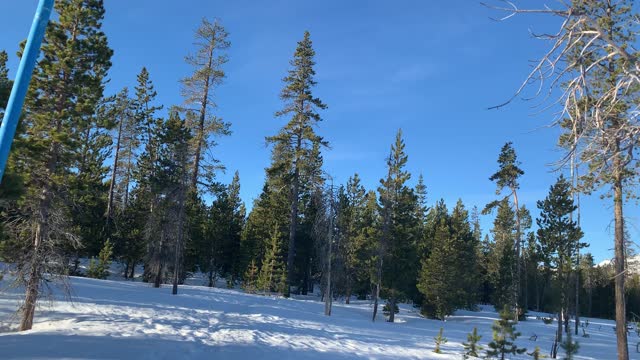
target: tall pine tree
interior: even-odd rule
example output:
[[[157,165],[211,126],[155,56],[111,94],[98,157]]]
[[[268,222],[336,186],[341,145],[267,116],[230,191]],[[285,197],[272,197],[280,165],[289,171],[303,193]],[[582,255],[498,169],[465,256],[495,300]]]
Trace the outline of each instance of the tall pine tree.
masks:
[[[573,258],[577,249],[582,246],[579,242],[583,235],[582,231],[575,221],[571,217],[571,213],[577,208],[573,202],[571,184],[561,175],[557,181],[550,189],[548,196],[544,200],[536,202],[541,214],[536,221],[538,226],[537,236],[544,253],[548,255],[547,261],[553,265],[560,289],[560,298],[558,310],[558,329],[557,338],[558,342],[562,342],[562,319],[568,315],[569,299],[569,276],[572,271]]]
[[[289,118],[288,123],[280,130],[278,134],[267,138],[267,142],[274,146],[274,162],[269,170],[273,175],[281,177],[290,192],[290,207],[287,255],[287,288],[284,295],[289,296],[290,288],[293,284],[294,264],[296,249],[297,234],[300,217],[299,210],[302,188],[305,184],[301,181],[305,177],[309,178],[309,171],[314,169],[312,165],[314,150],[321,146],[327,146],[327,142],[317,135],[314,129],[321,120],[318,111],[327,107],[321,100],[313,95],[312,90],[316,86],[314,52],[310,36],[310,32],[306,31],[302,40],[298,44],[288,74],[283,80],[285,86],[279,96],[285,104],[281,111],[276,112],[276,116]]]
[[[25,102],[24,133],[20,135],[28,144],[28,148],[18,153],[11,153],[23,164],[20,170],[29,189],[18,206],[24,217],[18,222],[14,222],[14,235],[24,241],[23,263],[19,266],[23,273],[18,278],[25,279],[26,296],[22,311],[21,331],[31,329],[41,282],[49,275],[65,273],[59,266],[65,266],[65,260],[56,256],[69,240],[77,239],[70,223],[72,216],[69,211],[69,185],[80,169],[76,168],[84,155],[83,141],[86,137],[87,121],[95,118],[95,111],[101,99],[112,52],[101,29],[104,12],[103,2],[94,0],[62,0],[56,2],[57,20],[49,22],[41,52],[43,56],[36,66]]]
[[[417,199],[412,189],[406,185],[411,176],[405,169],[408,158],[404,150],[405,146],[401,130],[398,130],[387,161],[388,176],[380,180],[379,192],[381,201],[383,222],[381,232],[381,245],[382,253],[381,278],[384,291],[388,299],[390,309],[394,309],[398,301],[410,298],[416,293],[415,281],[418,272],[417,265],[415,236],[417,227],[416,208]],[[394,322],[394,311],[390,311],[389,322]]]

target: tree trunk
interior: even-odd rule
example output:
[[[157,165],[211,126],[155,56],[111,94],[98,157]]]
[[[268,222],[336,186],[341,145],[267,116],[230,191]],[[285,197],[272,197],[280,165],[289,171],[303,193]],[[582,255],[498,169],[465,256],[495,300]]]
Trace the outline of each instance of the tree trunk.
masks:
[[[122,208],[126,209],[129,203],[129,186],[131,179],[130,180],[132,169],[132,159],[131,159],[133,152],[133,148],[132,150],[130,146],[129,151],[129,157],[127,160],[127,168],[123,189],[124,187],[124,192]]]
[[[578,258],[577,263],[575,277],[576,275],[575,286],[575,335],[578,335],[579,331],[580,317],[579,319],[580,305],[579,299],[580,281],[580,274],[578,269],[579,263],[579,248],[578,251],[578,255],[577,253]]]
[[[380,284],[381,283],[377,282],[375,287],[374,296],[373,313],[372,317],[372,321],[375,322],[375,321],[377,314],[379,304],[378,303],[379,296],[380,290]]]
[[[557,332],[556,336],[558,344],[559,343],[561,343],[563,338],[562,330],[563,318],[563,314],[562,305],[560,309],[558,312]]]
[[[575,290],[575,335],[579,335],[579,329],[578,331],[580,320],[579,316],[580,308],[579,296],[580,284],[580,272],[579,268],[580,264],[580,244],[579,240],[576,244]],[[571,167],[572,189],[572,200],[576,202],[576,193],[575,188],[578,177],[578,169],[575,163],[575,150],[571,157]],[[580,226],[580,200],[578,194],[576,207],[577,213],[577,225]],[[577,135],[574,128],[574,147],[576,147],[577,141]],[[573,211],[570,219],[573,220]]]
[[[116,177],[118,166],[120,151],[121,136],[122,132],[123,124],[123,120],[121,117],[119,126],[113,165],[112,168],[111,181],[109,189],[107,209],[107,231],[110,235],[110,224],[113,214],[113,207]]]
[[[29,278],[26,287],[25,302],[23,306],[22,317],[19,331],[31,330],[35,312],[35,308],[39,290],[39,286],[41,278],[41,272],[39,264],[41,260],[39,255],[43,232],[44,228],[44,224],[40,223],[37,230],[34,238],[33,251],[33,257],[31,262]]]
[[[325,301],[325,315],[330,317],[332,308],[332,286],[331,282],[332,272],[332,251],[333,229],[333,192],[331,192],[331,207],[329,223],[328,236],[328,243],[327,266],[327,279]]]
[[[154,286],[154,288],[160,288],[160,286],[162,282],[162,276],[163,268],[162,264],[158,264],[160,265],[157,265],[157,271],[155,275]]]
[[[130,263],[127,259],[127,261],[125,261],[124,277],[125,281],[128,277],[130,267]]]
[[[34,260],[31,265],[31,273],[27,284],[25,298],[25,302],[23,306],[22,316],[19,331],[31,330],[35,313],[35,307],[38,295],[39,289],[40,276],[38,266]]]
[[[395,319],[395,314],[396,298],[395,294],[392,293],[391,297],[390,295],[389,306],[389,317],[388,322],[389,322],[393,323]]]
[[[214,285],[214,275],[213,277],[214,272],[212,268],[211,268],[209,272],[208,278],[209,280],[208,287],[213,287]]]
[[[516,273],[514,291],[515,292],[514,296],[515,318],[514,320],[517,324],[519,317],[519,299],[521,292],[520,286],[521,270],[521,224],[519,204],[516,189],[512,189],[515,209],[516,219],[516,242],[515,246],[516,260]]]
[[[202,153],[202,149],[205,139],[204,128],[208,101],[208,97],[210,85],[210,75],[208,75],[211,71],[212,66],[214,45],[213,47],[212,45],[209,54],[207,69],[207,75],[204,81],[204,85],[199,116],[199,122],[196,137],[197,141],[195,149],[193,171],[191,182],[191,188],[193,191],[197,191],[200,164]]]
[[[558,278],[560,285],[560,299],[558,315],[557,334],[557,341],[559,345],[563,340],[563,326],[564,318],[563,313],[565,306],[565,291],[564,280],[562,274],[563,270],[564,272],[562,257],[560,257],[559,265],[557,270],[558,272]]]
[[[293,280],[293,276],[295,253],[295,242],[297,226],[298,214],[299,183],[299,174],[297,158],[294,163],[294,176],[293,181],[291,205],[290,223],[287,260],[287,282],[284,296],[289,297]],[[298,146],[296,152],[296,154],[301,146],[301,138],[298,136]]]
[[[540,285],[539,281],[538,276],[536,276],[535,281],[535,285],[536,303],[536,311],[538,312],[542,311],[540,309],[540,300],[541,296],[540,289]]]
[[[625,264],[623,202],[623,188],[621,174],[622,173],[620,156],[616,154],[614,161],[614,170],[615,178],[613,186],[614,194],[615,237],[615,302],[616,324],[617,344],[618,360],[629,360],[627,333],[626,325],[625,274]]]
[[[184,216],[185,208],[184,210],[185,194],[184,187],[181,189],[179,189],[178,214],[178,224],[176,244],[174,264],[174,275],[172,293],[174,295],[176,295],[178,291],[178,287],[179,277],[181,269],[182,249],[184,233]]]
[[[345,294],[346,298],[345,300],[345,304],[350,304],[350,298],[352,294],[351,282],[347,279],[346,289]]]
[[[377,275],[377,279],[374,296],[374,303],[372,320],[374,323],[377,315],[379,297],[380,293],[381,281],[383,262],[381,254],[378,263]]]
[[[592,303],[593,305],[592,296],[592,290],[590,286],[587,291],[587,297],[588,295],[587,302],[587,313],[589,317],[592,317]]]
[[[135,273],[136,261],[131,261],[130,273],[129,278],[133,280],[134,280]]]
[[[524,277],[523,275],[524,282],[523,286],[524,290],[523,299],[523,306],[524,312],[528,311],[529,307],[528,301],[529,301],[528,277],[528,272],[529,267],[527,259],[524,263]]]
[[[160,241],[160,246],[156,251],[155,258],[155,262],[154,266],[156,271],[155,275],[154,284],[154,288],[159,288],[162,282],[163,264],[161,252],[164,245],[164,241],[165,233],[164,228],[161,232]]]

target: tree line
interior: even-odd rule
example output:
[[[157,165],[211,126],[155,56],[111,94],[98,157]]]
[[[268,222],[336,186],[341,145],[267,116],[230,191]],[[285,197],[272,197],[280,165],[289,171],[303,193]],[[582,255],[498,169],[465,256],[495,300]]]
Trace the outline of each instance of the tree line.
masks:
[[[225,167],[215,157],[217,137],[231,135],[230,123],[216,115],[215,94],[226,77],[224,66],[228,61],[229,35],[219,20],[203,20],[194,35],[196,46],[184,59],[194,71],[179,82],[184,100],[179,104],[159,104],[150,72],[143,67],[135,80],[135,86],[112,95],[104,94],[113,52],[101,27],[105,13],[102,1],[62,0],[55,3],[59,17],[49,23],[40,59],[35,70],[3,183],[0,189],[2,224],[0,258],[14,265],[15,279],[26,288],[20,330],[31,329],[37,300],[42,294],[44,281],[80,274],[80,260],[110,253],[123,265],[122,276],[133,279],[137,265],[143,265],[142,279],[156,287],[171,282],[174,295],[189,274],[198,271],[207,275],[209,287],[222,277],[230,287],[241,285],[247,292],[297,294],[321,293],[327,304],[325,312],[331,314],[331,300],[372,299],[374,322],[381,306],[386,319],[393,323],[399,302],[412,302],[425,316],[443,319],[457,309],[474,309],[480,302],[511,310],[515,320],[523,319],[527,310],[554,312],[558,320],[557,343],[570,328],[570,316],[578,332],[579,315],[612,317],[619,278],[625,280],[626,314],[639,314],[640,280],[630,272],[620,277],[619,261],[608,267],[594,267],[592,256],[579,251],[586,246],[579,224],[576,198],[590,180],[590,188],[610,179],[596,178],[600,168],[590,168],[578,177],[572,162],[570,177],[560,176],[537,206],[541,213],[536,220],[518,200],[522,171],[513,143],[507,142],[499,152],[495,174],[486,174],[496,185],[496,199],[481,209],[467,207],[461,199],[450,209],[443,200],[429,201],[424,176],[408,173],[403,131],[399,130],[386,158],[386,170],[375,189],[365,189],[357,172],[344,184],[335,184],[323,168],[323,151],[330,143],[316,132],[327,104],[315,95],[315,53],[309,32],[297,43],[280,95],[282,106],[274,115],[286,123],[275,135],[265,137],[272,153],[262,190],[248,213],[240,197],[240,175],[236,172],[230,185],[216,181],[216,173]],[[0,104],[5,105],[11,85],[6,67],[7,53],[0,53]],[[492,228],[485,232],[480,228],[480,215],[493,215]],[[569,120],[559,145],[571,148]],[[617,183],[625,184],[632,174],[618,172]],[[628,236],[623,234],[625,256],[631,252]]]

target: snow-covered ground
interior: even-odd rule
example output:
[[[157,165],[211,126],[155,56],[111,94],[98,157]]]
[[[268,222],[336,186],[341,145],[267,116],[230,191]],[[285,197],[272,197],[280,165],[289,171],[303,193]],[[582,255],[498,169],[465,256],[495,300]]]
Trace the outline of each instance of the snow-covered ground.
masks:
[[[423,319],[411,306],[402,306],[397,323],[386,323],[381,316],[376,323],[371,323],[371,306],[367,300],[348,305],[334,303],[332,317],[323,316],[323,304],[317,299],[288,299],[245,294],[241,291],[197,286],[181,286],[178,296],[170,295],[170,286],[155,290],[145,283],[72,278],[73,292],[72,302],[61,297],[49,304],[45,300],[38,310],[33,330],[20,333],[8,332],[12,316],[21,297],[18,291],[0,292],[0,330],[0,359],[320,359],[460,359],[467,334],[476,326],[483,337],[481,343],[485,346],[491,339],[491,325],[497,316],[491,307],[484,307],[478,312],[460,311],[445,322]],[[578,337],[580,348],[578,359],[615,359],[613,321],[590,319],[588,328],[589,338]],[[537,344],[547,354],[551,346],[555,324],[546,325],[532,314],[529,320],[518,325],[518,330],[522,332],[517,344],[532,351]],[[444,327],[444,335],[449,341],[441,347],[443,354],[433,354],[435,337],[440,327]],[[640,360],[634,346],[640,339],[633,333],[629,335],[631,358]],[[537,341],[529,340],[536,333]],[[517,358],[531,358],[523,355]]]

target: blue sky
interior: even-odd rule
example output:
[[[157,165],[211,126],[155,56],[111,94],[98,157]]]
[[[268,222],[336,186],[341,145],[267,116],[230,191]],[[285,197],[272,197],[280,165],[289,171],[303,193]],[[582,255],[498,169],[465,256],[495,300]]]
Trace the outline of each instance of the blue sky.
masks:
[[[231,44],[226,82],[217,91],[218,115],[232,123],[232,136],[221,139],[215,153],[229,170],[219,178],[228,182],[236,169],[240,172],[243,199],[250,205],[261,189],[270,154],[263,137],[276,133],[286,120],[272,116],[281,106],[278,95],[297,41],[309,29],[316,50],[317,94],[328,106],[318,131],[331,143],[331,149],[324,152],[326,170],[341,184],[356,171],[360,174],[367,188],[375,188],[384,172],[385,156],[398,128],[403,130],[409,157],[408,169],[414,174],[413,181],[422,173],[428,188],[430,204],[443,197],[451,206],[460,197],[470,209],[474,204],[481,208],[495,197],[495,185],[487,179],[496,169],[498,152],[505,141],[513,141],[525,174],[521,180],[520,199],[536,214],[535,201],[544,197],[557,176],[548,165],[562,156],[555,146],[557,130],[545,127],[552,119],[552,112],[537,114],[532,102],[520,100],[498,111],[486,109],[509,98],[529,71],[529,61],[540,56],[546,45],[530,37],[529,29],[539,32],[555,29],[556,21],[539,16],[517,17],[501,23],[490,20],[497,14],[474,1],[464,0],[437,1],[321,1],[279,0],[266,1],[146,0],[107,0],[104,29],[115,52],[107,91],[112,94],[125,86],[134,87],[136,75],[144,65],[148,68],[158,92],[158,102],[167,106],[181,103],[179,80],[191,71],[182,58],[193,49],[192,36],[202,17],[219,18],[230,33]],[[599,261],[612,256],[612,220],[611,201],[592,197],[582,199],[582,224],[590,250]],[[12,71],[17,67],[16,50],[19,42],[27,36],[37,0],[0,0],[0,22],[2,29],[0,48],[9,51]],[[638,237],[637,204],[631,203],[626,209],[632,237]],[[488,232],[492,219],[488,215],[482,219],[483,231]],[[529,0],[518,2],[524,5],[540,3]]]

